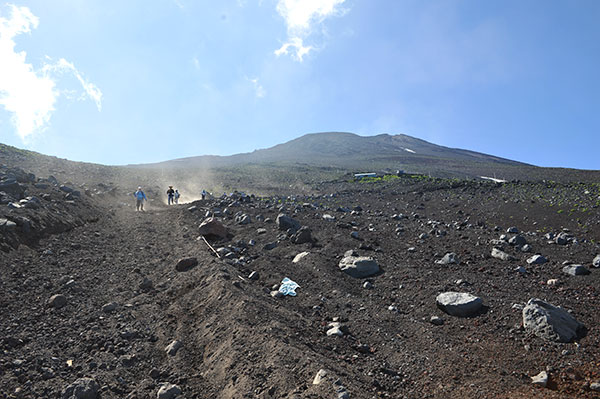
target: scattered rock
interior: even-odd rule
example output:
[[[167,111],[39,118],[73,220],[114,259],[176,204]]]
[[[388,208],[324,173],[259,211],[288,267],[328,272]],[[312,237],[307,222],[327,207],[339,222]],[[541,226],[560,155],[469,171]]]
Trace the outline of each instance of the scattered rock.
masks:
[[[548,380],[548,375],[546,371],[541,371],[540,373],[533,377],[531,377],[532,383],[532,384],[540,386],[545,388],[547,386]]]
[[[339,268],[344,272],[352,277],[357,278],[362,278],[371,276],[378,273],[380,269],[377,263],[374,259],[370,257],[352,256],[345,256],[339,263]]]
[[[292,243],[297,244],[309,243],[313,242],[313,239],[311,231],[307,226],[302,226],[297,232],[292,235],[290,239]]]
[[[527,244],[526,238],[521,235],[516,235],[512,237],[508,240],[509,245],[518,246],[520,247],[526,244]]]
[[[206,236],[210,236],[218,238],[226,238],[228,233],[227,229],[220,221],[213,217],[210,217],[201,223],[199,227],[199,234]]]
[[[473,295],[468,293],[452,292],[446,292],[439,294],[436,298],[436,304],[441,310],[451,315],[461,317],[466,317],[473,316],[479,313],[483,307],[482,299]]]
[[[446,253],[442,259],[436,261],[436,264],[440,264],[444,265],[449,264],[455,264],[459,263],[459,259],[455,253]]]
[[[198,261],[196,257],[189,257],[187,258],[183,258],[179,260],[175,266],[176,271],[180,272],[184,272],[189,270],[198,265]]]
[[[592,266],[595,268],[600,268],[600,255],[598,255],[593,259]]]
[[[505,252],[504,252],[497,248],[493,248],[491,254],[492,257],[505,261],[510,261],[515,259],[514,257]]]
[[[527,263],[530,264],[543,264],[547,262],[547,260],[544,256],[537,254],[535,255],[534,255],[528,259],[527,258]]]
[[[298,230],[301,226],[299,222],[283,213],[281,213],[277,216],[276,220],[276,224],[278,225],[279,230],[287,231],[287,230],[291,229],[294,231]]]
[[[292,261],[292,263],[297,263],[301,261],[303,259],[308,255],[309,255],[309,252],[302,252],[298,254],[297,254]]]
[[[579,330],[585,327],[580,323],[566,310],[555,306],[538,299],[533,298],[529,300],[522,313],[523,319],[523,325],[526,330],[545,340],[565,343],[570,342],[577,338]]]
[[[440,318],[442,317],[437,316],[433,315],[435,316],[431,316],[430,321],[431,324],[439,326],[444,324],[444,319]]]
[[[90,378],[79,378],[65,389],[62,394],[62,399],[98,399],[98,392],[100,388],[98,384],[94,379]]]
[[[179,395],[183,392],[182,391],[180,387],[169,383],[166,383],[162,385],[158,391],[157,396],[158,399],[174,399]]]
[[[314,385],[318,385],[326,379],[328,374],[326,370],[324,369],[320,369],[315,376],[312,383]]]
[[[582,265],[578,264],[572,264],[574,265],[570,265],[564,266],[562,270],[565,274],[573,276],[587,275],[591,273],[590,272],[587,268]]]
[[[257,271],[253,271],[248,275],[248,279],[254,281],[258,280],[259,278],[259,273]]]
[[[67,304],[67,300],[65,296],[60,294],[56,294],[51,297],[50,298],[48,302],[49,305],[54,308],[59,309],[63,307]]]
[[[166,353],[171,356],[175,356],[178,350],[183,346],[182,342],[178,340],[173,340],[165,349]]]
[[[117,307],[118,306],[116,302],[111,302],[102,306],[102,311],[105,313],[109,313],[114,311]]]

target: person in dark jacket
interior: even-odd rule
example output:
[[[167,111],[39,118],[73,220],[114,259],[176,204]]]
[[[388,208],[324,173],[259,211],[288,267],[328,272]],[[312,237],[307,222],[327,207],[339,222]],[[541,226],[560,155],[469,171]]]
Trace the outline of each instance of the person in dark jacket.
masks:
[[[138,187],[137,191],[133,194],[136,199],[136,211],[144,211],[144,201],[147,201],[147,199],[144,192],[143,192],[141,187]]]
[[[166,193],[167,193],[168,197],[168,205],[170,205],[174,203],[174,197],[175,191],[173,188],[173,186],[169,186],[169,188]]]

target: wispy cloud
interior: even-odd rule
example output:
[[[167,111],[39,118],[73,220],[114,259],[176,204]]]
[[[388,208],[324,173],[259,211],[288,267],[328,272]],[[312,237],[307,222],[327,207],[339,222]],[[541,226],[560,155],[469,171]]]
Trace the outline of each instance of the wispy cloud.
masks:
[[[100,112],[102,101],[102,92],[97,86],[86,80],[73,64],[62,58],[57,63],[52,63],[48,57],[42,67],[36,70],[32,64],[26,62],[26,51],[15,52],[15,37],[21,34],[30,34],[32,29],[38,28],[39,20],[27,7],[18,7],[14,5],[8,5],[9,14],[8,18],[0,17],[0,103],[12,116],[11,120],[15,127],[18,135],[24,140],[37,131],[41,131],[46,127],[55,108],[56,102],[62,91],[57,87],[58,78],[65,73],[73,74],[84,90],[79,99],[92,99]]]
[[[322,24],[324,20],[332,16],[340,16],[346,11],[341,7],[345,0],[279,0],[276,7],[277,11],[284,19],[287,26],[287,41],[278,49],[274,52],[277,56],[290,54],[296,60],[302,62],[305,55],[309,54],[315,47],[311,45],[304,45],[307,38],[312,35],[316,27]]]
[[[259,81],[257,77],[253,79],[248,79],[253,85],[256,97],[259,98],[264,98],[266,95],[266,91]]]

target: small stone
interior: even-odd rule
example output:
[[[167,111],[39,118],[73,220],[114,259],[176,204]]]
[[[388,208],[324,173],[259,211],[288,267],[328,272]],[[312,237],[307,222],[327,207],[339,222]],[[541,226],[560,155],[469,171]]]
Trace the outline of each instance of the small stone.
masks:
[[[157,394],[157,398],[160,399],[174,399],[179,395],[183,392],[182,391],[180,387],[169,383],[164,383],[166,384],[162,385]]]
[[[103,304],[102,310],[104,313],[108,313],[112,312],[117,309],[118,304],[114,302],[111,302],[104,305]]]
[[[600,268],[600,255],[598,255],[593,259],[592,266],[595,268]]]
[[[476,315],[483,307],[482,299],[471,294],[458,292],[445,292],[438,295],[436,299],[436,303],[439,308],[450,315],[461,317],[467,317]]]
[[[254,281],[255,281],[259,279],[259,273],[257,271],[253,271],[249,274],[248,279]]]
[[[270,292],[270,295],[275,298],[281,298],[285,295],[283,293],[278,290],[274,290]]]
[[[302,252],[298,254],[297,254],[292,261],[292,263],[297,263],[299,262],[307,256],[309,255],[309,252]]]
[[[593,391],[600,392],[600,382],[594,382],[590,384],[590,389]]]
[[[501,251],[500,249],[494,248],[492,250],[491,256],[498,259],[505,261],[509,261],[514,260],[514,257],[505,252]]]
[[[547,386],[548,380],[548,375],[546,371],[542,371],[537,375],[533,377],[531,377],[532,383],[532,384],[540,386],[545,388]]]
[[[430,321],[431,324],[439,326],[444,324],[444,320],[441,318],[437,316],[431,316]]]
[[[582,265],[578,264],[573,264],[575,265],[568,265],[562,268],[563,272],[564,273],[571,276],[577,276],[586,275],[590,274],[590,272],[587,268]]]
[[[444,265],[451,264],[455,264],[459,263],[459,259],[455,253],[446,253],[442,259],[436,261],[435,263]]]
[[[67,300],[65,296],[60,294],[56,294],[49,298],[48,304],[56,309],[59,309],[63,307],[67,304]]]
[[[98,399],[98,392],[100,388],[98,384],[94,379],[90,378],[79,378],[65,389],[62,394],[62,399]]]
[[[367,281],[366,280],[363,284],[363,288],[367,289],[371,289],[373,288],[373,284],[371,282]]]
[[[535,255],[534,255],[528,259],[527,258],[527,263],[530,264],[543,264],[547,262],[547,260],[544,256],[537,254]]]
[[[327,336],[343,336],[344,334],[340,327],[333,327],[329,329],[328,329],[326,333]]]
[[[193,257],[187,257],[189,258],[184,258],[179,260],[175,266],[176,271],[180,272],[184,272],[189,270],[198,265],[198,261],[197,258]]]
[[[182,342],[178,340],[173,340],[165,349],[165,350],[169,356],[175,356],[178,350],[183,346]]]
[[[324,369],[320,369],[315,376],[312,383],[314,384],[312,385],[318,385],[322,382],[327,378],[327,371]]]

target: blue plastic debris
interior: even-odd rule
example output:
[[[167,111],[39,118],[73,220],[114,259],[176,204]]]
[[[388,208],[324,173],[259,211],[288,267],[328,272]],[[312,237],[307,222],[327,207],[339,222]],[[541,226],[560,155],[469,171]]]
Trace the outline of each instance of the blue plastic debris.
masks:
[[[282,283],[279,288],[279,292],[280,292],[285,295],[295,296],[297,295],[295,291],[300,286],[295,282],[286,277],[282,280]]]

